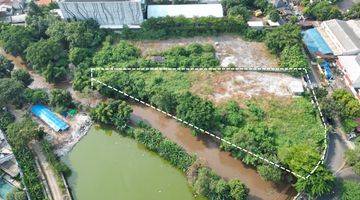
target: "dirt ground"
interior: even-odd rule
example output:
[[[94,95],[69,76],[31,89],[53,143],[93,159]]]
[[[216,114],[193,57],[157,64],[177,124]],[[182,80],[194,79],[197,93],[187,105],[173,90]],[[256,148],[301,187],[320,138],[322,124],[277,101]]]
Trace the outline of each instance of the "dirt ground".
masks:
[[[194,72],[192,75],[193,82],[191,91],[216,103],[221,103],[230,99],[241,100],[260,97],[277,98],[291,97],[294,95],[288,85],[295,82],[298,84],[302,84],[301,79],[295,78],[287,74],[263,72],[248,72],[240,71],[238,72],[218,72],[214,73],[204,72]]]
[[[255,42],[251,42],[245,41],[238,36],[226,35],[222,35],[223,36],[203,37],[183,38],[179,39],[172,39],[156,41],[149,41],[133,42],[134,45],[141,49],[143,55],[145,56],[151,54],[151,53],[165,50],[175,45],[187,45],[193,43],[207,43],[212,44],[215,48],[218,56],[220,60],[223,67],[227,67],[231,63],[236,65],[238,67],[277,67],[278,61],[274,56],[270,54],[263,43]]]

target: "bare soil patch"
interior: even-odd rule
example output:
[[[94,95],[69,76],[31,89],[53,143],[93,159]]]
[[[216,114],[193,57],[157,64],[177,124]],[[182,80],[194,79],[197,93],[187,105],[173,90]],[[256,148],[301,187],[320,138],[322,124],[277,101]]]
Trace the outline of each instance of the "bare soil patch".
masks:
[[[278,60],[272,55],[268,52],[266,47],[264,43],[256,42],[252,42],[244,41],[241,37],[237,36],[229,35],[220,35],[222,36],[202,37],[185,38],[177,39],[160,40],[142,41],[134,41],[133,44],[141,49],[143,56],[149,55],[155,52],[163,51],[172,47],[178,45],[184,46],[193,43],[212,44],[215,48],[222,65],[224,68],[230,64],[234,64],[238,67],[276,67],[278,64]]]

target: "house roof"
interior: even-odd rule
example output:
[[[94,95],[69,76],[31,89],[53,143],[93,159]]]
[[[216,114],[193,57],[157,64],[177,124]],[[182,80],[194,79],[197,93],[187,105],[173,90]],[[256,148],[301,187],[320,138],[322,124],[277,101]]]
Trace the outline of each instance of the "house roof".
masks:
[[[70,127],[69,126],[69,125],[57,116],[50,110],[46,107],[42,105],[39,104],[32,106],[31,111],[35,116],[40,118],[43,121],[49,126],[56,131],[63,131]]]
[[[182,5],[149,5],[147,11],[147,17],[149,18],[154,17],[154,18],[170,16],[183,16],[187,18],[200,17],[206,17],[210,16],[217,17],[223,17],[223,9],[221,4],[184,4]]]
[[[334,19],[332,20],[324,21],[320,26],[324,29],[324,33],[328,35],[328,37],[325,37],[326,40],[332,48],[337,55],[356,54],[360,52],[360,20],[352,20],[346,21]]]
[[[342,66],[343,66],[345,72],[351,81],[354,88],[360,88],[360,54],[356,56],[352,55],[353,56],[338,56],[338,60],[341,65]]]
[[[329,54],[333,53],[332,52],[330,48],[315,27],[311,29],[309,29],[303,32],[303,40],[308,49],[310,53],[314,55],[319,52],[320,53],[324,55]]]
[[[263,27],[264,25],[263,21],[249,21],[247,22],[248,26],[253,27]]]

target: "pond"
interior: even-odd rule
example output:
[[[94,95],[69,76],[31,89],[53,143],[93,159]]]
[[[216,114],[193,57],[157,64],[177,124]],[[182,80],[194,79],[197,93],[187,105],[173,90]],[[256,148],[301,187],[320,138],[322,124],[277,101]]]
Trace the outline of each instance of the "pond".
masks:
[[[194,200],[191,190],[183,173],[173,167],[154,153],[147,150],[141,145],[130,138],[123,137],[114,131],[101,128],[97,126],[93,126],[90,131],[63,160],[69,165],[73,172],[72,176],[68,180],[71,189],[75,199],[80,200],[95,200],[102,199],[113,200],[117,199],[130,200]]]

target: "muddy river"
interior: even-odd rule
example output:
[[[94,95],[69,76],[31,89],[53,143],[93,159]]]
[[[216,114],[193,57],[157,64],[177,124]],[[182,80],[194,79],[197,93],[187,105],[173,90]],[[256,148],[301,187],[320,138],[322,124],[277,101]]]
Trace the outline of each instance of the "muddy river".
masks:
[[[154,128],[159,130],[167,137],[180,145],[190,153],[193,153],[206,162],[208,166],[225,179],[240,179],[250,190],[250,194],[249,199],[256,200],[260,199],[273,200],[279,200],[292,199],[296,194],[295,189],[288,184],[276,184],[262,180],[258,173],[254,169],[244,165],[241,161],[235,159],[229,155],[229,153],[223,152],[218,149],[218,142],[204,135],[196,137],[191,134],[191,129],[184,126],[175,120],[167,117],[161,113],[150,108],[138,105],[133,105],[133,111],[132,120],[142,120],[149,124]],[[32,88],[50,88],[55,87],[51,84],[46,83],[44,78],[31,71],[34,81],[31,85]],[[78,92],[74,92],[69,84],[62,84],[60,88],[67,88],[72,94],[74,99],[83,102],[96,102],[100,99],[89,99],[89,97],[83,97]],[[87,155],[85,151],[84,156],[80,156],[72,162],[70,158],[70,165],[74,165],[86,158],[96,160],[91,153],[90,150]],[[16,67],[25,67],[22,63],[21,59],[6,54],[6,58],[13,60]],[[112,177],[113,171],[104,170],[99,167],[99,173],[107,173],[106,177]],[[80,175],[84,173],[74,168],[74,173]],[[129,171],[130,176],[137,176],[136,171]],[[113,157],[109,157],[105,156],[114,162],[120,162],[113,160]],[[103,182],[100,178],[104,176],[93,175],[99,177],[98,181]],[[132,185],[132,182],[128,179],[120,181],[128,180],[128,184]],[[94,137],[90,135],[85,137],[84,142],[89,137]],[[96,180],[92,180],[93,184],[98,184]],[[76,191],[76,185],[71,188]],[[0,50],[0,54],[4,54],[4,52]],[[74,150],[76,153],[78,146]],[[130,161],[135,158],[129,158]],[[107,191],[111,193],[116,191]],[[140,157],[137,159],[145,159]],[[149,179],[148,183],[152,181]],[[83,177],[78,177],[81,178],[87,178]],[[90,182],[86,184],[91,184]]]

